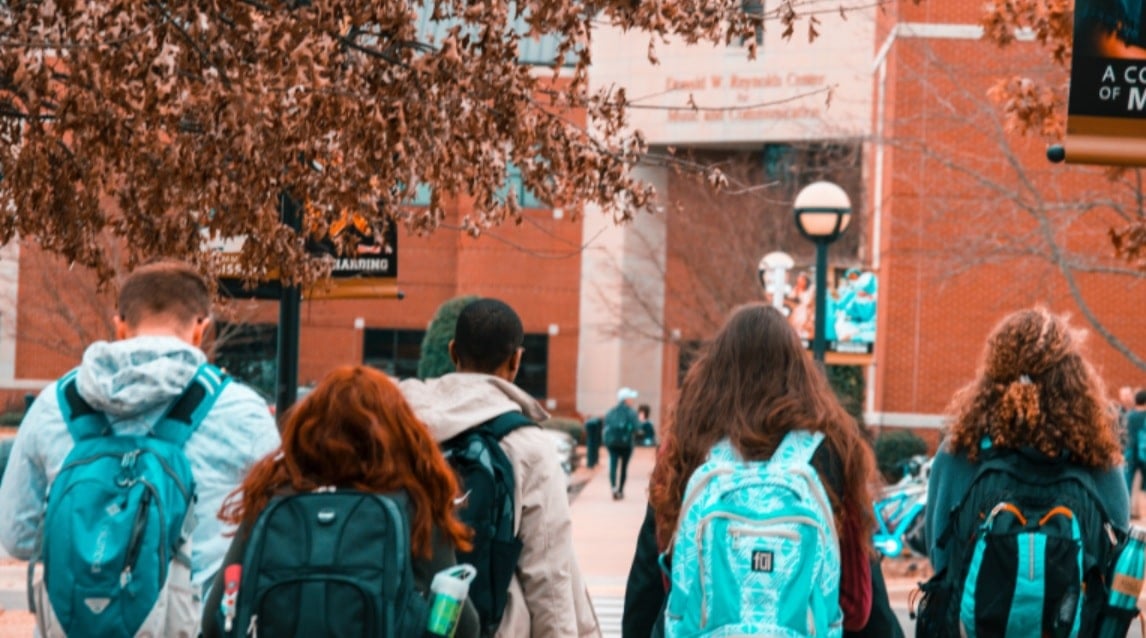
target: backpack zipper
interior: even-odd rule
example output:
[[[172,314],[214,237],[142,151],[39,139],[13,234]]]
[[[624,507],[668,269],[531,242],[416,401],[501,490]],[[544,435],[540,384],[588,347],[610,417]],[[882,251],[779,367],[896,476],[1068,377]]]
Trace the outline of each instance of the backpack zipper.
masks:
[[[142,536],[147,523],[149,511],[153,497],[154,487],[142,480],[142,483],[147,488],[141,497],[141,501],[133,525],[128,545],[124,569],[121,573],[120,584],[123,589],[132,581],[132,574],[142,549]]]
[[[107,452],[93,455],[75,460],[63,466],[57,476],[68,470],[80,465],[86,464],[98,459],[108,457],[116,457],[125,460],[129,455],[133,455],[132,464],[140,452],[150,452],[157,460],[164,471],[174,482],[179,489],[185,500],[189,501],[191,496],[187,487],[162,456],[147,449],[141,448],[122,453],[116,452]]]
[[[253,614],[250,619],[246,633],[247,636],[251,636],[253,638],[257,638],[258,634],[257,623],[258,614]]]

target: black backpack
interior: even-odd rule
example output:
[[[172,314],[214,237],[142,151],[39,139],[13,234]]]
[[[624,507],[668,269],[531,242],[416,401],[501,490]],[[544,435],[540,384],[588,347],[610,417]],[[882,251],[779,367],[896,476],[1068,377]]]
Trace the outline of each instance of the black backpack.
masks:
[[[917,613],[917,635],[941,638],[961,636],[960,626],[974,624],[966,635],[993,636],[1090,636],[1096,631],[1107,604],[1107,578],[1121,544],[1121,533],[1112,526],[1090,473],[1061,459],[1053,460],[1032,451],[987,451],[963,500],[950,511],[947,528],[935,544],[947,552],[948,562],[944,570],[922,585],[923,597]]]
[[[416,587],[412,570],[408,502],[405,494],[377,494],[346,490],[329,490],[275,497],[258,517],[245,548],[233,623],[223,635],[233,637],[253,635],[306,638],[361,638],[422,636],[428,621],[428,603]],[[219,610],[219,627],[226,628],[226,618]]]
[[[458,476],[464,496],[458,517],[474,530],[473,547],[469,553],[458,552],[458,563],[467,563],[477,568],[477,574],[470,587],[469,598],[477,610],[484,635],[493,635],[500,624],[508,597],[508,591],[523,545],[514,532],[515,502],[515,480],[512,464],[498,443],[509,433],[522,427],[537,426],[534,422],[520,412],[512,411],[485,422],[441,443],[443,454]]]

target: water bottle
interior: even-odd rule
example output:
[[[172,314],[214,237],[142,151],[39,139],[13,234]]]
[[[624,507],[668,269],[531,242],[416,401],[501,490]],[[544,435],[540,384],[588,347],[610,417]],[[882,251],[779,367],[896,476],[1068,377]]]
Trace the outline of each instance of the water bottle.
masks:
[[[431,593],[430,613],[425,635],[446,638],[453,638],[465,602],[467,598],[470,584],[477,572],[476,568],[467,564],[461,564],[438,572],[432,580],[430,588]]]
[[[1131,525],[1127,540],[1114,567],[1106,610],[1099,636],[1103,638],[1123,638],[1126,634],[1130,623],[1137,614],[1138,598],[1142,591],[1144,572],[1146,572],[1146,530]]]

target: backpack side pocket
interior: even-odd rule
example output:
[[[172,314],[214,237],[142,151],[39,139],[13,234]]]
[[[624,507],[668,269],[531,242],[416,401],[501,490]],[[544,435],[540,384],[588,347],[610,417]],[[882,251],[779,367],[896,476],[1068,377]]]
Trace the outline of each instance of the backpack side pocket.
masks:
[[[916,622],[916,636],[929,636],[937,638],[956,638],[956,630],[957,624],[952,603],[954,589],[948,581],[948,573],[946,568],[926,582],[920,584],[922,596],[912,615]]]

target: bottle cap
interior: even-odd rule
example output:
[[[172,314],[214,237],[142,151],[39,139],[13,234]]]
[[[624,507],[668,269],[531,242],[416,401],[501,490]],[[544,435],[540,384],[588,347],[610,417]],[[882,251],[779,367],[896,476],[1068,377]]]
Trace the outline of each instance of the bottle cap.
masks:
[[[436,573],[431,583],[431,591],[445,595],[457,600],[463,600],[467,597],[470,584],[477,573],[476,568],[468,564],[459,564]]]
[[[1140,542],[1146,543],[1146,529],[1144,529],[1135,525],[1130,525],[1129,530],[1129,537]]]

